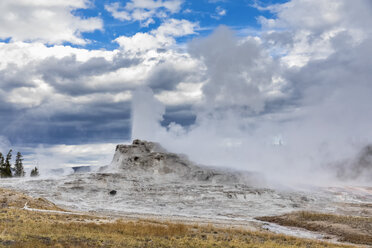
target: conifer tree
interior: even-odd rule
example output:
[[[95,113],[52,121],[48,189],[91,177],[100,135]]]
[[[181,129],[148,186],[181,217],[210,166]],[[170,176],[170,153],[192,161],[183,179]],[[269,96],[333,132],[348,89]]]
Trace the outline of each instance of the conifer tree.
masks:
[[[39,172],[37,167],[35,167],[35,168],[31,170],[30,176],[32,177],[36,177],[39,176]]]
[[[10,149],[6,157],[2,172],[2,177],[12,177],[11,165],[11,161],[10,163],[12,156],[12,149]]]
[[[16,156],[15,165],[14,164],[15,170],[14,176],[17,177],[24,177],[25,174],[23,164],[22,160],[23,162],[22,156],[20,152],[18,152]]]
[[[5,166],[5,162],[3,154],[0,152],[0,177],[4,177]]]

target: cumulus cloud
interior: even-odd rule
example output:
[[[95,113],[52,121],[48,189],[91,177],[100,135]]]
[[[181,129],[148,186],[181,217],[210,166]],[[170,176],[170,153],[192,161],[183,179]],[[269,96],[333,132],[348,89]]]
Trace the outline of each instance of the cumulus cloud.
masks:
[[[148,33],[116,40],[123,46],[113,51],[83,49],[62,45],[45,45],[67,42],[78,44],[86,43],[80,33],[87,31],[93,31],[102,28],[102,21],[96,17],[83,19],[72,14],[74,10],[90,7],[89,1],[14,1],[5,1],[0,4],[2,10],[7,11],[3,16],[3,24],[0,30],[0,38],[12,37],[10,43],[0,42],[0,122],[0,135],[4,135],[4,140],[11,140],[15,147],[20,147],[27,150],[23,145],[34,146],[41,143],[45,146],[28,152],[40,154],[34,159],[39,161],[39,165],[48,165],[46,153],[55,153],[57,163],[68,165],[69,156],[56,152],[51,144],[76,144],[96,142],[120,142],[130,137],[130,102],[132,98],[132,90],[141,85],[148,85],[159,94],[171,93],[176,90],[177,94],[162,100],[177,106],[171,109],[170,119],[189,122],[193,117],[188,109],[191,99],[199,99],[191,92],[194,86],[200,83],[197,70],[199,64],[184,51],[179,50],[175,38],[192,34],[197,24],[185,20],[167,19],[159,27]],[[140,9],[162,11],[167,15],[178,11],[182,1],[134,1],[127,4],[127,9],[136,19]],[[182,112],[187,112],[187,116],[182,116]],[[6,19],[8,15],[15,18]]]
[[[162,23],[158,28],[146,33],[142,33],[140,32],[130,37],[126,36],[121,36],[114,40],[127,51],[133,53],[142,53],[147,52],[151,50],[158,49],[164,49],[169,48],[176,43],[175,38],[190,35],[195,34],[195,29],[199,24],[184,20],[170,19]]]
[[[358,0],[353,2],[345,1],[338,1],[334,0],[328,1],[314,0],[316,1],[304,0],[293,0],[283,4],[273,5],[266,7],[266,9],[276,14],[276,18],[270,19],[261,17],[262,22],[269,27],[284,28],[290,27],[291,29],[298,30],[308,30],[319,35],[330,30],[343,29],[349,29],[349,31],[358,31],[366,29],[371,19],[370,11],[371,5],[370,1],[364,0]],[[316,16],[318,18],[310,18]]]
[[[366,24],[371,24],[370,15],[361,13],[359,18],[354,15],[361,8],[370,9],[369,1],[357,1],[354,6],[347,1],[321,2],[327,6],[318,5],[316,1],[294,0],[288,3],[268,7],[276,12],[277,18],[266,21],[267,32],[260,38],[256,37],[236,38],[232,32],[223,27],[207,38],[193,41],[189,48],[190,54],[204,63],[206,81],[201,88],[202,100],[194,107],[196,122],[190,127],[185,128],[175,123],[171,123],[165,128],[155,124],[151,132],[143,133],[137,128],[133,135],[162,142],[170,150],[187,154],[197,162],[243,169],[259,171],[274,181],[298,183],[306,182],[324,184],[338,183],[334,163],[356,157],[364,147],[372,142],[372,135],[370,131],[372,111],[370,107],[372,94],[371,77],[371,36]],[[300,15],[286,14],[301,9],[315,10],[322,6],[320,22],[316,20],[312,21],[313,15],[304,12]],[[156,110],[153,120],[159,122],[165,113]],[[325,43],[324,53],[320,54],[315,49]],[[133,112],[140,117],[142,109],[134,106]],[[148,96],[136,101],[153,101],[157,99]],[[353,178],[360,183],[370,183],[362,177]],[[148,104],[146,111],[151,111],[151,107],[160,103]],[[346,21],[337,22],[339,13]],[[333,4],[338,5],[333,8],[328,8]],[[275,52],[285,49],[283,53]]]
[[[339,34],[345,32],[349,34],[352,38],[353,43],[358,43],[372,34],[367,26],[372,22],[372,16],[370,15],[371,5],[370,1],[365,0],[349,1],[326,1],[294,0],[283,4],[272,5],[265,8],[259,7],[257,8],[268,10],[275,14],[277,18],[270,18],[260,17],[259,20],[267,32],[268,41],[281,45],[281,53],[286,55],[283,61],[287,63],[291,66],[302,66],[312,59],[323,59],[327,57],[334,51],[330,41]]]
[[[8,55],[7,60],[3,61],[4,67],[0,72],[2,77],[0,82],[2,89],[3,98],[18,107],[33,107],[38,106],[44,101],[59,95],[75,96],[100,93],[118,93],[118,90],[124,91],[130,87],[128,85],[118,89],[117,85],[100,84],[91,78],[104,75],[136,65],[140,62],[140,59],[127,57],[123,54],[117,51],[109,52],[89,52],[84,49],[71,49],[68,47],[49,47],[29,44],[26,48],[22,45],[16,50],[13,43],[2,46],[1,52]],[[17,60],[20,55],[24,56],[22,60]],[[33,55],[34,52],[39,52],[38,56]],[[35,47],[39,48],[34,51]]]
[[[195,34],[198,24],[186,20],[170,19],[163,20],[160,26],[148,32],[118,37],[115,41],[121,46],[113,51],[91,50],[59,45],[50,47],[43,44],[45,37],[39,42],[20,42],[0,43],[0,133],[13,143],[68,143],[120,142],[128,137],[131,129],[132,137],[159,141],[172,151],[188,154],[192,160],[205,164],[259,171],[281,181],[312,182],[316,180],[330,183],[333,178],[330,164],[356,156],[365,145],[372,142],[371,125],[371,75],[372,37],[369,27],[372,23],[370,0],[348,1],[293,0],[288,2],[259,8],[274,13],[272,18],[259,17],[263,32],[239,37],[227,27],[220,27],[207,37],[196,39],[186,46],[177,42],[177,38]],[[117,3],[105,6],[116,19],[149,23],[159,14],[166,16],[179,11],[182,1],[133,1],[121,6]],[[71,19],[71,10],[88,6],[86,1],[41,2],[43,8],[63,9]],[[78,28],[69,39],[59,38],[59,42],[80,39]],[[74,147],[57,146],[65,157]],[[59,152],[46,146],[37,153]],[[16,1],[28,6],[34,5],[27,1]],[[71,164],[61,159],[60,163]]]
[[[99,83],[99,80],[93,80],[98,76],[107,78],[109,74],[123,69],[127,69],[138,64],[139,59],[126,57],[118,51],[91,51],[63,46],[56,46],[50,47],[37,43],[10,43],[1,45],[0,53],[7,55],[2,61],[0,73],[0,100],[1,104],[0,113],[2,117],[0,120],[1,134],[6,136],[16,144],[35,143],[81,143],[84,136],[88,134],[90,142],[99,140],[99,137],[106,137],[108,141],[114,137],[125,137],[129,130],[129,101],[131,96],[128,90],[129,84],[114,82]],[[101,119],[100,123],[95,123],[97,119]],[[107,129],[114,131],[107,134]]]
[[[32,79],[33,69],[31,68],[23,68],[13,63],[11,63],[6,65],[4,69],[0,70],[0,74],[2,90],[8,90],[13,88],[17,88],[30,86],[34,85],[34,83]]]
[[[115,2],[110,4],[105,5],[105,9],[112,14],[113,17],[122,21],[140,21],[142,26],[148,26],[156,21],[152,18],[164,18],[171,14],[176,13],[180,11],[183,0],[146,0],[132,0],[122,7],[119,2]]]
[[[0,61],[0,113],[2,117],[0,121],[1,133],[17,144],[27,143],[32,144],[43,143],[47,144],[62,143],[104,142],[129,138],[130,132],[130,103],[132,96],[132,91],[139,86],[148,85],[160,95],[164,96],[164,92],[171,93],[176,90],[177,94],[162,100],[181,106],[178,111],[184,111],[186,105],[198,98],[193,92],[194,85],[200,84],[198,69],[199,62],[177,47],[175,38],[193,33],[195,24],[182,20],[170,19],[148,34],[156,39],[165,40],[168,45],[150,46],[150,49],[137,50],[136,45],[143,44],[144,39],[133,43],[134,47],[126,46],[112,51],[98,50],[91,50],[60,45],[48,46],[38,42],[27,43],[21,42],[0,43],[0,53],[2,57]],[[186,119],[179,116],[175,107],[170,118],[180,120]],[[177,97],[182,94],[182,98]]]
[[[188,78],[192,72],[188,68],[184,68],[174,63],[168,62],[161,63],[155,66],[150,72],[147,80],[149,85],[152,89],[156,91],[161,90],[174,90],[177,86],[180,83],[188,80]]]
[[[141,61],[138,59],[131,59],[123,57],[123,54],[117,54],[109,61],[102,57],[94,57],[82,62],[77,61],[75,55],[68,56],[61,59],[51,57],[44,60],[37,66],[37,71],[42,76],[43,80],[52,85],[58,92],[67,93],[70,95],[82,95],[90,93],[95,93],[104,91],[108,92],[113,91],[117,92],[118,88],[112,88],[108,85],[98,85],[88,79],[94,76],[106,74],[124,68],[134,66]]]
[[[59,0],[55,1],[41,0],[36,1],[20,0],[5,0],[0,2],[0,38],[5,39],[9,38],[13,41],[38,41],[51,44],[57,44],[65,42],[69,42],[75,44],[85,44],[88,42],[80,36],[82,32],[92,32],[96,30],[102,30],[103,26],[102,20],[97,17],[83,18],[73,15],[72,11],[79,9],[85,9],[89,7],[89,1],[85,0],[69,1]]]

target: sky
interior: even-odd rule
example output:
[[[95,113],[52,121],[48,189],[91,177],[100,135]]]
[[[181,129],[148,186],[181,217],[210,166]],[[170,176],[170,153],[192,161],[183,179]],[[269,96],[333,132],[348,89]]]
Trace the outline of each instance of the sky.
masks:
[[[129,142],[133,137],[157,141],[172,151],[185,153],[197,162],[253,170],[288,170],[287,174],[307,171],[344,161],[352,161],[360,149],[372,141],[372,84],[372,44],[371,40],[372,4],[371,0],[274,0],[270,1],[248,0],[130,0],[122,1],[78,0],[3,0],[0,4],[0,96],[0,150],[4,153],[11,147],[24,153],[28,167],[36,165],[45,168],[82,165],[102,165],[110,163],[116,144]]]

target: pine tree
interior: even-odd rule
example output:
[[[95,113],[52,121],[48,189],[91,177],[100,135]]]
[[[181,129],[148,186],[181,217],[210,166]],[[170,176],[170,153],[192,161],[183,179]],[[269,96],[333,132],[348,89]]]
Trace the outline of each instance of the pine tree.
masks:
[[[10,149],[6,157],[5,162],[2,166],[2,171],[1,176],[4,177],[12,177],[11,165],[10,161],[12,157],[12,149]]]
[[[18,152],[16,157],[15,166],[15,171],[14,176],[17,177],[24,177],[25,174],[23,164],[22,160],[23,162],[22,156],[20,152]]]
[[[39,176],[39,172],[37,167],[35,167],[35,168],[31,170],[31,174],[30,175],[31,177],[35,177]]]
[[[0,152],[0,177],[6,177],[4,176],[5,172],[4,174],[5,168],[5,163],[3,154]]]

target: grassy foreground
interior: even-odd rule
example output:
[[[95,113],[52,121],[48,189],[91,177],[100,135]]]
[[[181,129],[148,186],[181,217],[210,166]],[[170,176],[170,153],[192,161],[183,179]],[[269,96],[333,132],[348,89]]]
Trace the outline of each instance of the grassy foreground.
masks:
[[[43,199],[33,200],[25,195],[10,191],[1,190],[0,195],[0,247],[152,247],[156,248],[167,247],[222,247],[271,247],[349,247],[345,246],[307,240],[261,232],[253,232],[231,228],[219,228],[211,226],[203,226],[145,220],[130,221],[126,220],[115,220],[93,216],[55,213],[35,212],[22,209],[26,200],[31,202],[30,207],[37,206],[41,209],[58,210],[58,207]]]
[[[299,239],[280,235],[232,229],[221,229],[210,226],[195,226],[172,223],[167,223],[144,221],[129,222],[121,220],[113,222],[108,222],[104,219],[99,219],[89,216],[78,216],[42,213],[16,209],[2,209],[0,212],[0,247],[155,247],[251,247],[347,247],[324,243]]]
[[[343,242],[347,242],[372,246],[372,217],[366,217],[348,216],[311,212],[296,212],[279,216],[261,217],[256,219],[264,221],[272,222],[280,225],[304,228],[311,231],[314,231],[336,236]]]

